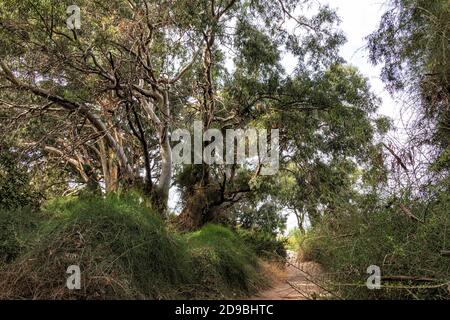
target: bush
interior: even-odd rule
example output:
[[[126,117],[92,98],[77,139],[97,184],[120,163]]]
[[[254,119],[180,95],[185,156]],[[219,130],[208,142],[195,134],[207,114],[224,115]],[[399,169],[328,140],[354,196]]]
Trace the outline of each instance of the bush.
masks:
[[[42,211],[50,218],[41,224],[33,236],[30,244],[17,259],[5,267],[0,278],[0,298],[69,299],[159,299],[232,297],[245,295],[253,291],[259,280],[257,259],[251,249],[247,248],[233,232],[222,227],[208,226],[197,232],[183,236],[169,232],[162,221],[148,208],[144,206],[139,196],[135,195],[120,196],[72,198],[63,198],[46,205]],[[70,290],[66,288],[67,268],[71,265],[79,265],[81,270],[82,290]]]
[[[28,172],[29,168],[25,165],[26,161],[19,161],[22,160],[19,153],[15,151],[14,145],[8,143],[1,139],[0,140],[0,210],[5,210],[19,208],[27,206],[36,206],[40,200],[41,196],[37,189],[32,187],[31,182],[31,174]]]
[[[142,297],[161,298],[170,295],[171,285],[186,281],[186,275],[182,270],[187,266],[181,247],[165,230],[161,221],[146,208],[140,205],[138,197],[120,197],[112,196],[105,199],[94,198],[78,199],[64,199],[56,201],[47,206],[44,211],[52,215],[52,219],[42,225],[35,238],[31,247],[16,263],[12,264],[10,270],[12,274],[2,285],[3,292],[9,289],[11,297],[44,298],[136,298]],[[83,291],[65,289],[66,270],[69,265],[79,265],[82,271]]]
[[[314,260],[320,263],[332,274],[330,288],[344,298],[351,299],[450,299],[450,293],[447,286],[450,282],[450,265],[448,257],[443,257],[439,252],[450,249],[450,216],[446,208],[448,201],[441,199],[427,208],[425,205],[411,203],[410,207],[414,207],[414,212],[427,212],[425,222],[421,223],[416,222],[405,216],[396,208],[383,210],[367,215],[352,214],[339,220],[339,226],[337,230],[335,223],[326,222],[310,231],[302,240],[301,251],[305,259]],[[392,280],[382,280],[382,290],[367,290],[366,281],[369,275],[365,272],[370,265],[376,265],[380,267],[382,276],[390,276]],[[403,276],[435,279],[435,281],[394,281],[392,276]]]
[[[287,249],[296,252],[298,252],[300,248],[304,234],[298,227],[294,228],[295,229],[290,230],[288,236],[286,245]]]
[[[9,263],[19,256],[19,255],[26,247],[31,233],[36,230],[39,221],[42,217],[36,212],[29,207],[23,207],[25,208],[11,209],[0,208],[0,264],[5,263]]]
[[[287,243],[287,239],[283,238],[278,238],[272,234],[256,230],[238,229],[238,233],[245,243],[255,251],[258,256],[268,259],[273,259],[277,260],[286,258],[287,255],[285,247]]]
[[[198,274],[198,281],[206,283],[208,288],[213,288],[219,296],[224,293],[230,296],[240,296],[255,292],[259,288],[265,283],[259,271],[259,263],[256,255],[252,248],[245,244],[236,233],[231,230],[221,226],[215,225],[208,225],[198,231],[190,234],[186,236],[188,246],[194,260],[194,268],[201,270]]]

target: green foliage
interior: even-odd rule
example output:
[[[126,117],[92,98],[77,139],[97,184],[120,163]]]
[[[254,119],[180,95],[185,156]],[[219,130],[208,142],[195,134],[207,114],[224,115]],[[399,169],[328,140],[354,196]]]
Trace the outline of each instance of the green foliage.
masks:
[[[432,178],[431,194],[437,197],[430,205],[420,198],[406,203],[426,221],[422,224],[414,223],[381,203],[388,176],[381,142],[392,126],[389,119],[376,115],[379,99],[372,93],[368,80],[339,56],[339,48],[346,39],[337,27],[339,19],[334,11],[313,1],[284,0],[202,1],[138,1],[110,0],[107,5],[98,1],[78,0],[82,15],[82,30],[67,30],[66,8],[70,1],[36,0],[0,0],[0,58],[2,63],[0,79],[0,136],[15,135],[18,144],[0,143],[0,259],[4,260],[5,276],[0,279],[0,294],[8,297],[47,298],[187,298],[234,297],[252,293],[261,281],[257,256],[285,255],[286,241],[275,236],[286,228],[286,208],[297,214],[299,229],[289,235],[289,249],[301,248],[305,258],[316,259],[336,275],[334,289],[347,298],[444,297],[443,289],[387,289],[368,293],[363,287],[338,285],[339,283],[362,284],[367,266],[378,263],[387,274],[418,275],[448,281],[448,265],[436,252],[448,248],[449,92],[449,62],[450,6],[448,0],[390,0],[391,7],[382,20],[378,31],[368,37],[372,62],[384,64],[383,77],[394,91],[406,88],[421,102],[417,139],[433,153],[431,170],[445,178]],[[250,163],[242,165],[188,165],[165,171],[165,140],[177,126],[190,127],[199,118],[205,128],[222,130],[250,127],[280,129],[280,171],[274,176],[261,176]],[[163,209],[168,192],[158,190],[164,179],[163,172],[172,172],[175,184],[181,192],[181,205],[193,228],[215,220],[239,226],[237,233],[213,224],[183,236],[170,231],[141,195],[101,196],[102,185],[109,192],[144,184],[153,202]],[[80,185],[88,186],[78,198],[57,198],[43,208],[43,220],[36,232],[36,214],[30,209],[14,209],[38,204],[41,190],[46,195],[60,194]],[[64,291],[64,270],[73,263],[82,266],[84,292]],[[289,54],[296,60],[296,70],[283,70],[282,59]],[[308,221],[313,230],[302,233]],[[139,174],[147,172],[144,183]]]
[[[297,214],[299,218],[299,225],[305,223],[307,218],[311,224],[318,224],[324,215],[333,213],[343,206],[349,206],[351,201],[358,197],[357,185],[360,181],[368,188],[377,188],[386,182],[387,175],[381,147],[375,140],[388,130],[389,122],[384,118],[378,118],[375,114],[379,101],[371,92],[368,81],[353,67],[334,63],[321,73],[301,72],[286,84],[282,98],[287,100],[286,105],[276,121],[283,124],[282,138],[287,140],[291,151],[287,162],[283,163],[279,174],[264,181],[264,190],[271,198]],[[298,96],[302,101],[291,104]]]
[[[252,164],[232,169],[223,165],[185,167],[181,170],[173,170],[175,183],[182,192],[183,209],[202,224],[213,221],[220,209],[236,202],[246,202],[241,193],[257,194],[251,206],[259,209],[245,212],[251,225],[268,232],[282,231],[283,218],[270,203],[277,201],[300,212],[313,214],[317,206],[329,205],[333,197],[347,193],[356,167],[370,165],[376,150],[372,140],[376,132],[373,122],[378,101],[371,92],[367,80],[353,67],[346,65],[339,55],[339,48],[346,40],[338,26],[340,17],[329,7],[313,1],[282,0],[220,1],[136,1],[112,0],[107,5],[86,0],[79,0],[82,24],[81,30],[68,30],[66,25],[68,1],[33,0],[4,0],[0,6],[0,56],[10,72],[5,72],[0,79],[1,98],[9,104],[33,107],[33,111],[25,114],[18,108],[5,108],[8,127],[17,130],[16,120],[28,129],[23,136],[24,145],[33,145],[37,156],[44,157],[41,171],[47,175],[55,161],[66,175],[63,180],[91,186],[108,185],[113,189],[139,183],[139,173],[145,170],[147,190],[162,171],[161,142],[177,127],[190,127],[193,121],[202,119],[205,129],[214,128],[221,130],[251,127],[281,129],[280,154],[289,155],[280,161],[281,169],[294,164],[293,179],[307,182],[308,188],[298,183],[289,195],[269,196],[284,186],[255,174]],[[282,60],[289,54],[295,59],[295,70],[283,70]],[[145,99],[158,106],[153,112],[142,106]],[[167,191],[156,193],[165,203]],[[30,86],[17,86],[17,80]],[[297,190],[303,193],[297,197],[293,196]],[[97,139],[99,131],[105,139]],[[316,177],[310,172],[318,172],[321,176]],[[322,159],[331,159],[333,163],[327,163]],[[165,121],[169,112],[171,122]],[[108,150],[102,151],[102,142]],[[154,161],[154,170],[148,164]],[[327,182],[327,175],[334,177]]]
[[[21,163],[19,155],[9,143],[5,143],[3,139],[0,142],[0,209],[8,209],[19,208],[24,206],[33,205],[38,201],[39,196],[30,184],[30,176],[27,170],[27,167],[25,163]]]
[[[23,254],[6,266],[0,279],[1,296],[11,298],[42,298],[63,299],[80,298],[84,299],[189,298],[209,298],[217,296],[224,298],[244,295],[252,292],[260,281],[256,256],[233,232],[223,227],[209,226],[195,233],[182,236],[169,232],[161,220],[145,205],[139,196],[130,194],[121,196],[70,198],[61,198],[53,201],[46,205],[43,211],[48,218],[38,228]],[[65,271],[69,265],[79,265],[82,273],[82,290],[69,290],[65,288]],[[30,220],[22,215],[13,224],[14,228]]]
[[[304,238],[304,233],[297,227],[289,231],[287,238],[287,246],[286,244],[287,249],[295,252],[299,252],[301,247],[303,236]]]
[[[391,85],[393,89],[401,89],[407,87],[409,80],[413,80],[414,85],[420,82],[425,72],[436,72],[440,78],[448,83],[449,59],[449,48],[448,33],[450,29],[450,3],[446,0],[391,0],[387,3],[389,8],[383,16],[378,29],[368,38],[372,61],[378,63],[384,63],[383,74],[384,80]]]
[[[414,103],[410,104],[411,109],[417,114],[414,122],[415,132],[410,138],[411,142],[417,147],[418,145],[433,146],[432,153],[427,149],[428,157],[438,162],[442,161],[442,155],[448,148],[450,141],[450,131],[449,127],[450,111],[449,103],[450,99],[450,43],[449,39],[450,29],[450,2],[446,0],[389,0],[388,5],[388,11],[383,15],[378,30],[368,37],[372,63],[382,64],[383,68],[382,77],[392,92],[404,91]],[[446,169],[442,168],[441,171],[445,173]]]
[[[273,203],[267,202],[258,207],[257,204],[249,199],[245,203],[235,206],[234,211],[234,218],[239,226],[245,229],[254,230],[257,232],[271,235],[272,237],[276,237],[276,235],[282,233],[286,227],[287,215],[282,212],[282,208],[278,205]]]
[[[41,216],[29,207],[25,207],[16,209],[6,209],[0,207],[0,265],[3,263],[9,263],[19,256],[19,255],[27,246],[27,244],[32,232],[36,231]]]
[[[265,282],[258,271],[258,262],[257,257],[251,247],[241,240],[236,233],[224,227],[216,225],[207,225],[200,230],[187,235],[186,237],[190,252],[193,256],[195,268],[201,271],[197,274],[202,277],[198,280],[205,282],[209,288],[214,288],[221,294],[231,294],[231,296],[242,295],[242,293],[254,292]]]
[[[322,264],[331,275],[329,289],[337,293],[342,297],[348,299],[450,299],[450,294],[447,287],[450,280],[450,264],[447,257],[441,256],[441,250],[447,250],[450,246],[450,229],[449,200],[448,195],[444,195],[439,199],[427,205],[420,203],[410,203],[413,212],[422,212],[426,222],[422,223],[412,220],[408,217],[396,206],[391,209],[381,209],[370,212],[365,215],[349,213],[346,218],[339,219],[339,226],[335,222],[330,221],[314,228],[301,239],[300,250],[305,260],[313,260]],[[366,281],[369,276],[365,270],[371,265],[378,265],[381,269],[382,277],[397,276],[404,276],[435,279],[432,281],[394,281],[382,280],[382,290],[369,290],[366,286]]]
[[[286,257],[286,251],[285,247],[287,239],[278,237],[274,234],[261,231],[253,229],[249,230],[247,229],[239,228],[237,231],[239,235],[249,247],[251,247],[256,254],[266,259],[271,259],[275,260],[282,259]]]
[[[24,281],[31,281],[34,275],[39,283],[47,282],[46,288],[39,292],[40,297],[62,298],[67,297],[78,297],[94,298],[100,296],[107,298],[138,298],[140,294],[154,298],[166,296],[171,285],[185,281],[186,276],[182,271],[186,263],[178,245],[166,231],[161,221],[147,209],[140,205],[137,197],[122,198],[111,196],[104,200],[99,198],[69,199],[61,198],[47,205],[44,211],[53,217],[42,225],[28,251],[20,258],[19,265],[33,256],[34,260],[27,265],[29,274]],[[79,265],[83,273],[83,286],[87,289],[83,292],[60,291],[64,286],[64,277],[62,272],[70,265]],[[15,292],[27,297],[32,297],[33,291],[26,292],[25,288],[13,288],[17,290],[24,289],[24,292]],[[12,266],[14,271],[20,272],[17,267]],[[47,260],[48,255],[53,259]]]

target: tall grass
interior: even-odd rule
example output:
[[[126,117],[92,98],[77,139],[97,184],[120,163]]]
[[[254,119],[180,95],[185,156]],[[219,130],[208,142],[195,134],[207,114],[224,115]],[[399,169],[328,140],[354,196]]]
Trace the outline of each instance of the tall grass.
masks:
[[[0,278],[0,298],[69,299],[144,299],[213,298],[217,297],[228,298],[238,297],[252,293],[260,281],[258,260],[252,250],[245,246],[235,233],[223,227],[212,225],[192,234],[181,235],[168,231],[163,221],[149,208],[145,206],[139,195],[130,194],[121,196],[70,198],[64,198],[53,201],[43,208],[43,215],[47,217],[33,234],[23,253],[5,267]],[[79,265],[82,273],[82,290],[68,290],[65,285],[67,275],[66,270],[69,265]]]
[[[208,288],[214,288],[219,295],[227,295],[232,297],[239,296],[247,292],[254,292],[264,283],[263,279],[258,270],[258,260],[254,251],[244,243],[244,241],[234,232],[222,226],[214,225],[207,225],[199,231],[186,235],[186,239],[195,267],[200,271],[198,281],[206,282]]]

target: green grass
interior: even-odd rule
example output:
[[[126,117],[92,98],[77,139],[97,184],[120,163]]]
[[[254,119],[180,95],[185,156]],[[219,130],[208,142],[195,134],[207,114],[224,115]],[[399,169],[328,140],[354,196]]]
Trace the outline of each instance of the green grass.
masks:
[[[183,235],[168,231],[164,223],[150,208],[146,207],[138,195],[129,194],[120,196],[71,198],[58,199],[44,206],[42,216],[46,217],[31,235],[30,241],[15,259],[2,270],[3,274],[0,278],[0,298],[71,299],[125,299],[232,298],[245,296],[253,292],[262,281],[259,270],[258,259],[253,251],[232,231],[223,227],[210,225],[194,233]],[[69,290],[65,288],[66,270],[69,265],[79,265],[82,273],[82,290]]]
[[[232,297],[241,296],[246,293],[255,292],[260,285],[264,282],[258,271],[258,259],[254,251],[248,246],[244,242],[236,233],[224,227],[216,225],[207,225],[199,231],[186,235],[186,239],[195,267],[202,271],[198,273],[199,281],[207,281],[208,287],[218,289],[218,293],[227,295]]]

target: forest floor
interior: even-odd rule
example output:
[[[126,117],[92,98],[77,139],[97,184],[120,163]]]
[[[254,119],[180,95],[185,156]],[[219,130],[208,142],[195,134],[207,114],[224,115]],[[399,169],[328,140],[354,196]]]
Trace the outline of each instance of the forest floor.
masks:
[[[320,266],[314,262],[298,262],[296,259],[292,258],[287,263],[286,267],[273,273],[274,277],[273,283],[271,287],[250,298],[252,300],[314,300],[326,296],[325,291],[320,287],[320,283],[323,273]]]

